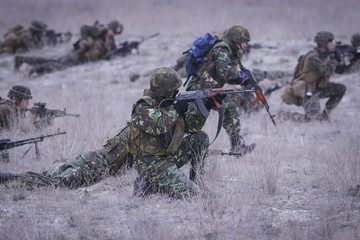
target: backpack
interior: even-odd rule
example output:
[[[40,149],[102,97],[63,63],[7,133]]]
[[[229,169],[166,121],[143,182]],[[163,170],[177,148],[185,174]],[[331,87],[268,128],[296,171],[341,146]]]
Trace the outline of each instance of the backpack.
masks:
[[[204,36],[199,38],[195,40],[191,49],[187,50],[184,54],[189,53],[186,64],[186,71],[189,77],[188,78],[195,75],[198,67],[201,64],[205,64],[207,60],[203,60],[206,54],[216,43],[220,41],[219,39],[215,37],[208,33],[207,32]]]

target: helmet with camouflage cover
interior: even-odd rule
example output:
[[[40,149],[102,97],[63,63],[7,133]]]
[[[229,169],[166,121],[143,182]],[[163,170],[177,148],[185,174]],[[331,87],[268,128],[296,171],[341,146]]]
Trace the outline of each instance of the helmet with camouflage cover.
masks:
[[[356,47],[360,46],[360,33],[356,33],[352,35],[351,42],[354,47]]]
[[[13,100],[32,99],[32,97],[30,89],[24,86],[20,85],[15,85],[17,86],[13,86],[11,90],[9,91],[8,95],[9,99]]]
[[[112,21],[108,24],[108,28],[113,30],[115,34],[121,34],[123,30],[123,26],[119,21],[115,20]]]
[[[42,32],[46,30],[47,26],[46,24],[38,20],[34,20],[31,22],[31,26],[30,27],[32,30]]]
[[[174,91],[181,87],[182,81],[178,73],[174,70],[170,68],[162,67],[164,68],[159,68],[155,70],[150,79],[150,90],[155,94],[159,96],[166,97],[172,95]]]
[[[331,32],[325,31],[322,31],[318,32],[315,36],[314,41],[319,45],[321,45],[326,44],[326,43],[334,40],[334,36]]]
[[[225,34],[225,36],[235,43],[239,43],[240,44],[245,42],[249,42],[251,40],[249,32],[246,28],[241,26],[236,25],[231,27],[230,27]]]

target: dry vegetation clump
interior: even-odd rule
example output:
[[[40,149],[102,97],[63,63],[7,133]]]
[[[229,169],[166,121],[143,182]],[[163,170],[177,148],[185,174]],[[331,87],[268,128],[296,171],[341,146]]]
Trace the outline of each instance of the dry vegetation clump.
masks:
[[[342,75],[334,75],[330,80],[346,84],[347,91],[342,101],[332,114],[332,122],[295,123],[278,121],[275,128],[264,109],[257,113],[242,116],[242,131],[248,143],[257,142],[257,148],[250,154],[239,158],[231,156],[209,155],[201,179],[208,191],[187,200],[176,200],[160,195],[155,195],[142,199],[132,196],[134,179],[138,176],[135,169],[126,170],[118,176],[108,176],[98,183],[76,189],[27,187],[15,182],[0,186],[0,239],[233,239],[359,239],[360,193],[359,125],[359,71]],[[0,20],[0,30],[2,34],[16,22],[25,24],[35,18],[43,19],[51,28],[76,32],[83,23],[90,24],[96,20],[107,22],[116,18],[125,24],[124,33],[115,39],[120,42],[160,32],[159,36],[140,45],[140,54],[87,64],[40,76],[27,76],[28,66],[23,66],[18,73],[13,70],[13,56],[0,56],[0,96],[5,97],[12,84],[22,84],[30,87],[34,97],[31,102],[46,102],[48,107],[54,109],[66,108],[67,112],[80,114],[80,118],[67,117],[55,119],[54,126],[43,130],[25,133],[14,131],[1,133],[1,138],[21,139],[56,132],[58,128],[68,134],[47,139],[39,144],[41,160],[35,158],[34,146],[24,155],[31,145],[10,149],[11,163],[0,163],[0,171],[21,172],[30,170],[40,172],[62,163],[85,150],[95,150],[129,120],[132,106],[149,84],[149,72],[158,67],[173,65],[195,38],[208,32],[221,31],[233,24],[243,24],[250,30],[252,42],[279,48],[254,50],[242,61],[246,67],[273,70],[293,71],[299,55],[307,52],[314,46],[313,37],[317,31],[326,30],[334,32],[336,38],[348,44],[351,34],[359,30],[358,1],[303,1],[295,3],[285,0],[219,1],[175,1],[165,0],[141,2],[137,1],[108,1],[100,3],[93,1],[5,1],[4,8],[0,8],[0,15],[8,17]],[[24,54],[51,57],[61,56],[73,46],[69,43]],[[281,109],[292,111],[303,110],[281,103],[280,91],[272,93],[268,101],[274,115]],[[210,149],[228,151],[231,143],[223,130]],[[216,136],[217,112],[210,115],[204,129],[212,139]],[[129,76],[134,73],[142,75],[136,82],[129,82]],[[261,84],[270,85],[277,81],[266,80]],[[188,174],[189,166],[184,166],[183,171]]]

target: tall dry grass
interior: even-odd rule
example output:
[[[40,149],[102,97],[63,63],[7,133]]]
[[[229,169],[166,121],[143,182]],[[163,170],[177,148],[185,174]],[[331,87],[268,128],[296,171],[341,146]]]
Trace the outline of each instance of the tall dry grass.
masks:
[[[345,75],[334,75],[331,81],[343,83],[348,87],[345,97],[332,114],[333,122],[304,124],[278,121],[275,128],[264,110],[250,116],[242,115],[242,130],[248,143],[256,142],[258,147],[250,154],[240,158],[217,155],[208,155],[202,179],[211,194],[187,200],[175,200],[159,195],[154,195],[146,199],[132,197],[133,183],[137,175],[135,169],[131,169],[116,177],[109,177],[93,185],[73,190],[57,188],[29,188],[16,183],[0,186],[0,239],[359,239],[359,196],[352,196],[348,189],[360,183],[358,108],[360,101],[359,97],[358,72]],[[104,22],[117,18],[125,24],[124,34],[117,37],[117,42],[160,32],[160,36],[139,46],[141,54],[83,65],[41,76],[28,77],[26,65],[18,72],[13,72],[13,56],[1,56],[0,61],[0,96],[5,97],[10,87],[15,84],[28,85],[33,93],[32,102],[47,102],[48,108],[59,109],[66,108],[68,113],[80,113],[80,118],[69,117],[56,119],[53,126],[41,132],[31,131],[25,134],[17,131],[1,133],[1,138],[19,139],[64,130],[68,134],[44,140],[39,145],[42,158],[37,161],[33,148],[21,159],[29,145],[10,150],[11,163],[0,163],[0,171],[22,172],[30,170],[40,172],[75,156],[82,151],[96,149],[129,119],[132,105],[142,94],[143,89],[149,86],[149,77],[142,76],[137,82],[129,82],[130,73],[143,74],[157,67],[173,65],[194,39],[208,31],[223,30],[233,23],[247,25],[252,36],[252,42],[278,46],[277,50],[255,49],[243,63],[248,67],[292,71],[299,55],[305,53],[314,46],[312,41],[314,33],[320,30],[330,30],[342,41],[348,42],[350,34],[358,30],[357,1],[309,1],[295,2],[282,0],[268,1],[227,1],[220,3],[216,1],[107,1],[99,3],[94,1],[4,1],[6,8],[1,8],[0,32],[3,33],[17,22],[26,24],[34,18],[44,19],[54,29],[76,31],[84,23],[91,23],[98,19]],[[52,57],[61,56],[71,48],[71,43],[25,54]],[[281,103],[279,92],[274,92],[268,100],[271,112],[275,114],[281,109],[297,111],[301,109]],[[223,130],[210,148],[228,151],[230,142]],[[213,140],[216,132],[217,114],[212,113],[204,129]],[[187,174],[190,167],[186,166],[182,170]],[[263,84],[273,84],[268,80]]]

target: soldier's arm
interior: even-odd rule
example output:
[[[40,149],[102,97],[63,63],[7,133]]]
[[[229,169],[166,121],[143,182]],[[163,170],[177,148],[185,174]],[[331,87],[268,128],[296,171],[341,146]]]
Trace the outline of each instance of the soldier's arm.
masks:
[[[239,71],[238,71],[232,67],[232,62],[230,58],[230,53],[227,48],[221,47],[219,47],[214,49],[212,53],[215,64],[216,72],[218,76],[222,79],[227,80],[227,82],[232,81],[230,80],[236,81],[239,77]]]
[[[160,135],[164,134],[172,129],[176,123],[178,118],[179,118],[179,114],[173,109],[168,111],[163,111],[152,107],[144,103],[139,103],[135,108],[132,115],[132,122],[137,126],[147,133],[155,135]]]
[[[309,59],[309,63],[312,69],[325,78],[330,76],[335,70],[337,63],[338,63],[336,59],[332,59],[330,60],[326,59],[322,60],[319,56],[310,56]]]
[[[189,111],[185,112],[185,123],[186,129],[185,127],[186,133],[194,133],[200,131],[203,127],[205,125],[206,119],[201,113],[198,109],[197,105],[193,102],[190,102],[188,106],[188,110]]]

